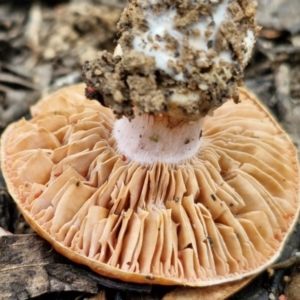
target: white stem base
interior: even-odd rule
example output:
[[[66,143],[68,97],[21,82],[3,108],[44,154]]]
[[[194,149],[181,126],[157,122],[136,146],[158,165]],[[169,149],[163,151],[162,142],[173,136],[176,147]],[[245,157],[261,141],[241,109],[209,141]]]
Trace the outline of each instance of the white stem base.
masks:
[[[117,147],[120,154],[133,161],[143,164],[152,164],[156,162],[173,163],[178,163],[187,160],[197,153],[200,148],[203,118],[193,122],[176,121],[167,116],[156,116],[144,114],[142,115],[137,115],[134,119],[130,120],[124,117],[116,121],[113,132],[113,135],[117,142]]]

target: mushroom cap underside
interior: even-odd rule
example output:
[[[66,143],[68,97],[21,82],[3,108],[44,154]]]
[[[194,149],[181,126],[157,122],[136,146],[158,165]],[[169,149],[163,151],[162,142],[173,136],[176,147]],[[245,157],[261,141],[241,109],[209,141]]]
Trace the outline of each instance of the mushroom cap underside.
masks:
[[[83,84],[62,89],[42,100],[32,108],[33,118],[28,121],[23,119],[7,128],[1,139],[1,166],[10,192],[25,218],[37,233],[50,242],[57,251],[74,261],[88,266],[99,274],[130,282],[172,285],[207,286],[240,279],[261,272],[278,257],[297,219],[299,208],[299,169],[296,149],[289,138],[251,93],[240,88],[241,103],[237,104],[230,100],[216,110],[213,117],[207,116],[204,122],[201,147],[194,157],[179,164],[156,163],[152,165],[139,165],[117,152],[116,141],[111,134],[115,118],[111,110],[102,106],[98,102],[85,99]]]

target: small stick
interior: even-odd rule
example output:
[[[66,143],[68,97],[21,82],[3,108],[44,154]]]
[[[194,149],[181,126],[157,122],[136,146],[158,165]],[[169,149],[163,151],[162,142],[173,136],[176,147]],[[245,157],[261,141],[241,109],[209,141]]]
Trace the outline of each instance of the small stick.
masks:
[[[269,276],[272,276],[274,274],[274,270],[278,269],[287,268],[295,264],[296,263],[300,262],[300,252],[296,252],[292,257],[284,261],[277,263],[274,264],[267,268],[267,270],[269,274]]]

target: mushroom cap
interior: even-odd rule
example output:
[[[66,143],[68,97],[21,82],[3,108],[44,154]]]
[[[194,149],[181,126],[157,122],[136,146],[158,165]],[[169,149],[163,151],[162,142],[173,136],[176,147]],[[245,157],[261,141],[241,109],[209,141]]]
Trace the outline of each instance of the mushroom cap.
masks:
[[[130,282],[172,285],[207,286],[237,280],[262,271],[278,257],[297,219],[299,208],[299,168],[296,149],[289,138],[253,95],[240,88],[241,102],[237,106],[231,99],[215,111],[214,116],[205,116],[201,147],[195,156],[179,164],[155,163],[151,165],[140,165],[117,153],[115,140],[111,134],[115,119],[110,109],[102,106],[96,101],[89,101],[83,96],[84,86],[78,85],[62,89],[42,100],[32,108],[33,118],[28,121],[23,119],[9,126],[1,138],[1,166],[10,192],[25,218],[37,233],[50,242],[57,251],[74,261],[86,265],[99,274]]]

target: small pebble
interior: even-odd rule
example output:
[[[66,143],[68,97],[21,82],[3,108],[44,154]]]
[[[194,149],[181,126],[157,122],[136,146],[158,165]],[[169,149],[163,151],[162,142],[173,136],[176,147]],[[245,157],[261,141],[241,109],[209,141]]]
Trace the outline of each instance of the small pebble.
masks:
[[[274,294],[272,293],[269,294],[269,299],[271,300],[275,300],[276,299]]]

